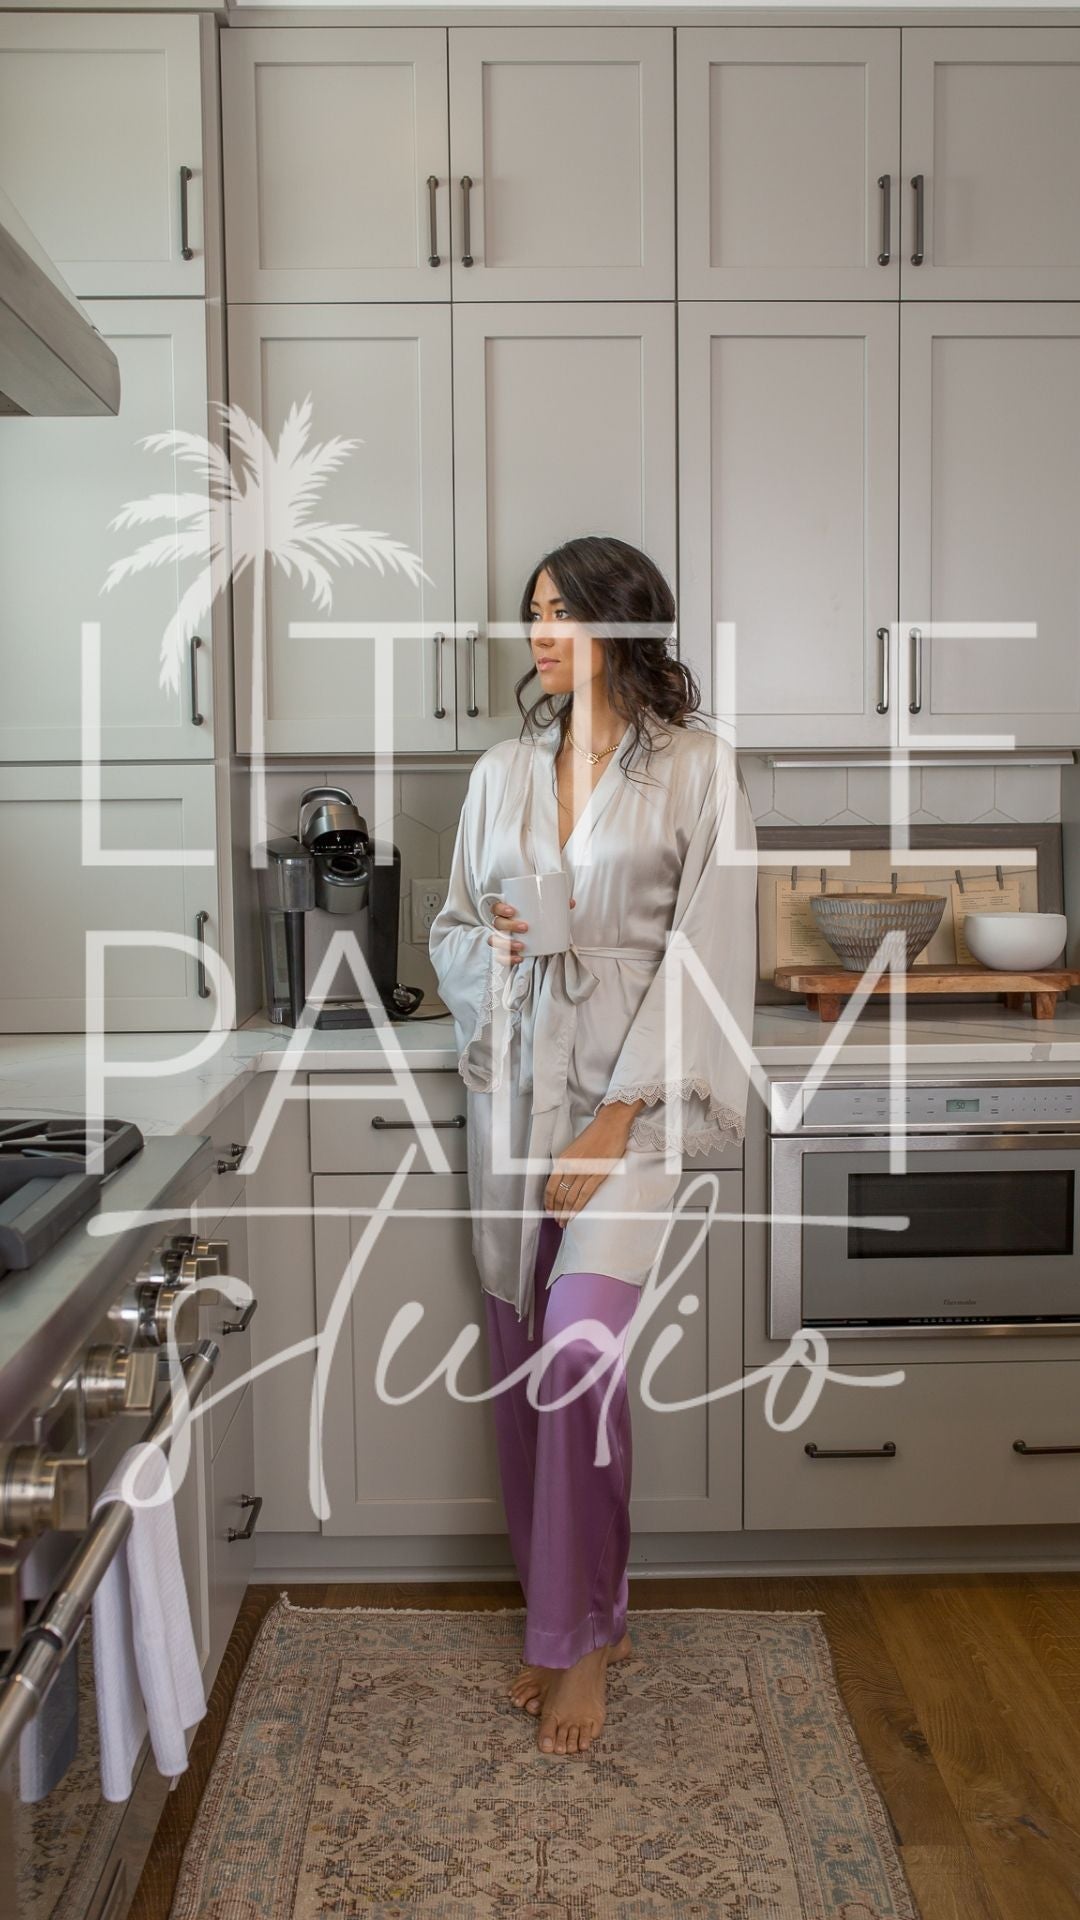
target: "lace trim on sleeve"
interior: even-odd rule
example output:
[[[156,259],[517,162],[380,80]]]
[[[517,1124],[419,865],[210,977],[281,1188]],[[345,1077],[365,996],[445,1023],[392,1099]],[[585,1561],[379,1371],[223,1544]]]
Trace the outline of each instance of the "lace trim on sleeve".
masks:
[[[609,1089],[594,1111],[607,1104],[643,1100],[647,1109],[661,1102],[671,1105],[697,1095],[705,1105],[706,1113],[704,1125],[679,1137],[682,1130],[678,1124],[672,1129],[676,1146],[684,1153],[693,1155],[734,1143],[742,1139],[745,1133],[745,1116],[725,1103],[714,1100],[708,1082],[697,1076],[689,1076],[681,1080],[663,1083],[650,1083]],[[666,1152],[669,1145],[665,1114],[659,1115],[655,1121],[648,1120],[644,1110],[636,1116],[631,1129],[630,1144],[644,1150]]]
[[[467,1085],[471,1085],[467,1057],[472,1046],[493,1020],[496,1006],[502,996],[508,973],[507,965],[496,958],[488,967],[485,974],[483,995],[477,1011],[476,1025],[465,1048],[458,1059],[458,1072]],[[484,1088],[476,1090],[491,1090]]]

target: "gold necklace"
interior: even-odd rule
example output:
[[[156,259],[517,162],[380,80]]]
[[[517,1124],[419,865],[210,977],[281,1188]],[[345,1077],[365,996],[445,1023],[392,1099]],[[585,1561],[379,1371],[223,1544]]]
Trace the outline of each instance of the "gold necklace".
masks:
[[[570,726],[568,721],[567,726],[567,736],[575,750],[588,760],[591,764],[595,764],[616,750],[619,744],[618,740],[609,748],[597,751],[593,751],[582,748],[574,739]]]

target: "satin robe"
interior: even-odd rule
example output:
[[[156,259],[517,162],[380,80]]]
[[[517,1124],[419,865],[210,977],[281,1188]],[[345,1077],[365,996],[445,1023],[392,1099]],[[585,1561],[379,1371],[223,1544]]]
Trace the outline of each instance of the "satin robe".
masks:
[[[624,765],[631,727],[610,757],[565,847],[560,849],[555,759],[560,733],[555,720],[542,733],[493,745],[474,763],[456,837],[447,897],[430,930],[430,952],[443,1000],[454,1019],[460,1073],[467,1089],[468,1171],[474,1253],[483,1289],[533,1317],[533,1273],[550,1167],[606,1102],[644,1099],[625,1152],[585,1205],[569,1218],[547,1285],[569,1271],[597,1271],[643,1286],[661,1250],[682,1171],[681,1159],[739,1140],[744,1134],[756,974],[756,837],[752,813],[731,744],[699,723],[676,729],[655,723],[652,755],[639,742]],[[512,875],[563,867],[572,881],[571,944],[565,954],[499,961],[476,903]],[[715,1011],[721,1001],[742,1038],[742,1051]],[[687,958],[690,952],[710,983],[711,1008]]]

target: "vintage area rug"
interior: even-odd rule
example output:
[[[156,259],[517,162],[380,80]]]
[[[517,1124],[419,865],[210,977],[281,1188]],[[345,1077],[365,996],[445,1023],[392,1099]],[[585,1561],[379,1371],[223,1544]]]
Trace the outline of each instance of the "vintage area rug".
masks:
[[[525,1612],[302,1608],[283,1595],[267,1613],[238,1686],[228,1723],[182,1862],[169,1920],[603,1920],[919,1920],[886,1813],[836,1685],[827,1638],[818,1613],[693,1609],[632,1612],[629,1625],[636,1656],[608,1668],[606,1725],[584,1753],[554,1758],[536,1749],[536,1722],[505,1697],[519,1663]]]

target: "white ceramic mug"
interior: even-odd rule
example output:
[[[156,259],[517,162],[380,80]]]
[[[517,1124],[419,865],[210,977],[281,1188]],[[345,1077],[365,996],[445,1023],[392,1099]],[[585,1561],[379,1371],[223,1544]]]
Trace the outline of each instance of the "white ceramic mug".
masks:
[[[487,917],[485,906],[486,900],[503,901],[515,908],[515,917],[527,922],[527,931],[510,936],[521,941],[524,957],[542,956],[566,951],[570,944],[570,876],[562,869],[544,873],[529,873],[504,878],[500,891],[484,892],[477,906],[481,917],[492,928],[500,924]]]

